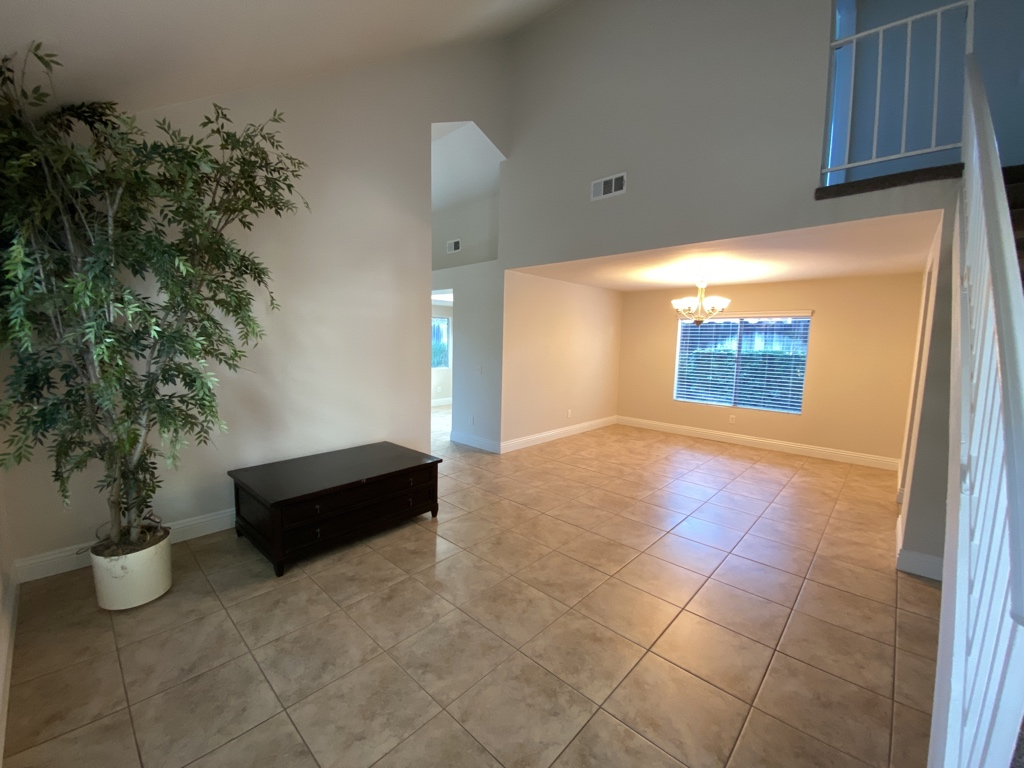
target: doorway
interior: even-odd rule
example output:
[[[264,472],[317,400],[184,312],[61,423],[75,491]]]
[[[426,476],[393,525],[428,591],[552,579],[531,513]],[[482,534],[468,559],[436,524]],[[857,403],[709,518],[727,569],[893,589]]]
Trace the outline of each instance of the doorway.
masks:
[[[483,376],[484,369],[500,371],[500,365],[482,357],[495,349],[493,340],[481,338],[486,325],[478,322],[481,307],[478,282],[471,276],[480,264],[498,261],[498,222],[501,167],[504,156],[473,121],[435,123],[431,124],[431,256],[433,297],[432,310],[431,438],[449,445],[453,431],[461,443],[475,434],[486,396],[482,390],[487,386],[501,386]],[[462,297],[465,323],[457,331],[454,319],[454,285],[473,294]],[[454,336],[460,336],[459,371],[455,370]],[[468,377],[470,370],[481,374]]]

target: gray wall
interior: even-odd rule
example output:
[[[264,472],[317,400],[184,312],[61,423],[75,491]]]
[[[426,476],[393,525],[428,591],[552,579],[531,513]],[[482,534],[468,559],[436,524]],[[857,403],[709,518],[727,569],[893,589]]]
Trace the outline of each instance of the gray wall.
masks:
[[[935,272],[930,314],[925,331],[927,342],[917,397],[916,419],[912,427],[909,465],[905,470],[906,489],[899,523],[899,543],[898,564],[901,569],[940,580],[944,550],[948,471],[950,378],[952,327],[953,253],[959,246],[959,233],[955,216],[946,216],[944,220],[937,258],[932,267]]]
[[[432,214],[432,262],[434,270],[494,260],[498,259],[498,194],[479,198],[440,210],[434,210]],[[447,241],[461,238],[461,249],[457,253],[446,254]]]
[[[955,198],[955,182],[935,182],[827,201],[813,200],[819,177],[827,91],[830,8],[818,0],[793,0],[771,4],[750,0],[693,5],[661,0],[577,0],[564,5],[511,38],[511,134],[500,183],[498,261],[488,270],[458,267],[434,273],[436,287],[449,287],[457,281],[499,299],[468,306],[459,297],[460,331],[495,332],[481,350],[489,369],[501,365],[501,285],[505,269],[724,239],[920,210],[946,209]],[[594,203],[589,198],[590,181],[621,171],[629,172],[627,194]],[[459,380],[465,374],[456,370],[453,416],[464,434],[499,442],[498,418],[485,436],[462,412]],[[477,394],[496,415],[501,411],[500,376],[491,392]],[[460,368],[466,363],[465,336],[460,334]]]
[[[503,276],[496,260],[433,272],[433,289],[453,289],[458,316],[458,360],[452,371],[452,432],[453,440],[496,452],[500,446],[501,430],[502,363],[504,289]]]

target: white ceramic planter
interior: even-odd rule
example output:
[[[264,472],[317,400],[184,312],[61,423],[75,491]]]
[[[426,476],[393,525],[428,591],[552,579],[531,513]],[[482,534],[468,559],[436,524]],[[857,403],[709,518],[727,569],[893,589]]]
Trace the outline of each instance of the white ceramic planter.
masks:
[[[91,553],[92,566],[97,600],[100,607],[107,610],[122,610],[138,606],[156,599],[168,591],[171,586],[171,546],[169,536],[155,546],[126,555],[114,557],[101,557]]]

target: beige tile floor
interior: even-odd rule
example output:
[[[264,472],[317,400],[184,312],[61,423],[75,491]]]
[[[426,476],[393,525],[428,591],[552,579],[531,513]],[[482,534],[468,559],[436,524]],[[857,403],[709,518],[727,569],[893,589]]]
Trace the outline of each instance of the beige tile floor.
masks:
[[[219,767],[503,766],[509,768],[652,766],[791,768],[925,766],[939,607],[938,585],[896,573],[893,567],[894,475],[888,472],[617,426],[498,456],[450,444],[439,412],[432,451],[443,456],[440,513],[291,568],[281,579],[249,544],[228,531],[174,545],[175,586],[163,599],[135,610],[110,614],[95,608],[88,570],[22,585],[4,767],[72,766]]]

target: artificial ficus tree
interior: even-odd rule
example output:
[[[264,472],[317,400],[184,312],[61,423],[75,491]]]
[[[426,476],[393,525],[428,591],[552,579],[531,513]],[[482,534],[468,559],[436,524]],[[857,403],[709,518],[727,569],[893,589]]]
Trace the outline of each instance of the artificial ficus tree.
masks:
[[[0,460],[6,467],[23,462],[44,446],[52,461],[54,478],[66,502],[71,476],[95,462],[103,468],[99,487],[107,496],[111,524],[102,554],[118,554],[143,547],[164,530],[150,518],[152,498],[160,485],[159,460],[175,461],[186,442],[205,443],[220,426],[212,362],[233,371],[264,332],[254,311],[255,290],[264,291],[275,308],[266,266],[232,237],[235,226],[249,230],[258,216],[296,211],[294,184],[305,164],[284,151],[274,126],[283,120],[277,111],[264,123],[235,128],[224,109],[215,104],[197,136],[189,136],[162,120],[150,137],[111,101],[54,106],[50,77],[59,61],[34,43],[25,56],[5,56],[0,64],[0,339],[11,365],[0,400],[0,422],[6,430],[6,446]],[[34,66],[50,85],[27,85]]]

